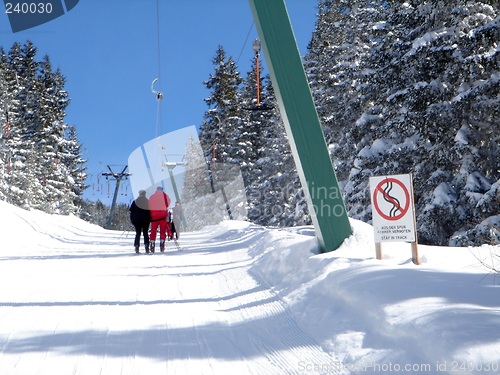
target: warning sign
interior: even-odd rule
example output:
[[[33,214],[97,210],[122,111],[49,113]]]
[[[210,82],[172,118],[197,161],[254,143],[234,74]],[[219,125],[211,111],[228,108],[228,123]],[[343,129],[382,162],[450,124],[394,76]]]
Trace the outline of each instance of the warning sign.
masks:
[[[375,235],[375,242],[395,241],[412,242],[416,241],[415,230],[415,222],[412,181],[411,175],[406,174],[404,175],[398,175],[370,178],[370,186],[372,209],[373,224]]]

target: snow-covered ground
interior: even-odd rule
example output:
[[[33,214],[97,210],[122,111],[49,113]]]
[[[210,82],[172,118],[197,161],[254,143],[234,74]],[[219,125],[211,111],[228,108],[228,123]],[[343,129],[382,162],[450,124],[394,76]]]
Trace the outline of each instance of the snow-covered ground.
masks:
[[[481,264],[478,258],[498,267],[500,247],[458,248],[420,247],[421,265],[411,263],[411,252],[407,244],[384,244],[384,260],[376,260],[371,226],[352,220],[354,233],[338,251],[318,255],[312,227],[286,230],[267,229],[244,222],[227,222],[182,236],[180,252],[170,242],[166,254],[138,255],[133,254],[132,234],[105,230],[72,217],[51,216],[37,211],[28,212],[1,202],[0,234],[0,373],[21,375],[48,374],[347,374],[383,373],[446,374],[500,374],[500,277]]]

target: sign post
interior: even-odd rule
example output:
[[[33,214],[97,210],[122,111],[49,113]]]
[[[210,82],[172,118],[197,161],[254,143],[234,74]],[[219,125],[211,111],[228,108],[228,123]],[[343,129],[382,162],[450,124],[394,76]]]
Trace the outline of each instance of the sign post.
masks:
[[[381,242],[410,242],[412,247],[412,259],[415,264],[419,264],[415,215],[412,178],[411,174],[402,174],[404,175],[383,176],[370,178],[370,193],[372,205],[372,214],[376,248],[376,254],[378,260],[382,258]]]

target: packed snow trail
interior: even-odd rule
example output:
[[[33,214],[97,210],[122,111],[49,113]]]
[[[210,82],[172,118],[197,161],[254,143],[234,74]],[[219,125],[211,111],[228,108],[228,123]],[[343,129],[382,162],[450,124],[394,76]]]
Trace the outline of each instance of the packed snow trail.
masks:
[[[336,252],[319,254],[312,227],[277,229],[262,228],[246,222],[229,221],[181,236],[182,252],[169,242],[166,254],[134,254],[132,233],[108,231],[70,216],[48,215],[38,211],[25,211],[0,201],[0,232],[3,240],[0,246],[0,375],[135,374],[349,374],[353,375],[386,373],[483,375],[500,373],[500,307],[498,274],[490,269],[500,269],[500,245],[485,245],[474,248],[419,246],[421,265],[412,264],[409,244],[384,244],[384,260],[374,260],[373,227],[352,219],[353,233]]]
[[[32,246],[2,254],[0,264],[0,280],[2,287],[0,306],[0,371],[2,375],[63,374],[288,374],[303,373],[301,363],[327,364],[334,360],[297,323],[284,302],[260,279],[248,272],[254,260],[248,248],[256,245],[265,233],[260,227],[242,229],[221,226],[182,236],[182,252],[169,242],[166,253],[136,255],[133,251],[131,234],[107,231],[89,225],[88,232],[63,224],[56,230],[41,220],[23,223],[37,229]],[[67,238],[57,237],[51,233],[67,233]],[[27,220],[17,216],[14,220]]]

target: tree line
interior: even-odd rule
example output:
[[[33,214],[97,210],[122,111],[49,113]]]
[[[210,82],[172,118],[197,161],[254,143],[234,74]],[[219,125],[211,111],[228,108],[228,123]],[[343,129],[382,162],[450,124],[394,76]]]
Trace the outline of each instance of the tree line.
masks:
[[[351,217],[369,221],[371,216],[368,182],[369,176],[408,173],[413,173],[419,241],[423,243],[434,244],[469,245],[500,242],[500,44],[499,2],[490,0],[468,1],[324,1],[319,1],[319,15],[306,60],[306,66],[338,175],[343,182],[346,202]]]
[[[368,181],[371,176],[413,173],[419,240],[423,244],[456,245],[461,246],[500,242],[500,55],[498,42],[500,38],[499,3],[494,1],[416,1],[320,0],[318,4],[317,20],[304,64],[337,175],[341,184],[349,216],[367,222],[372,221]],[[204,100],[209,105],[199,131],[205,159],[223,163],[234,163],[241,166],[248,200],[248,219],[259,224],[282,226],[311,224],[269,77],[262,78],[263,112],[255,104],[256,75],[253,68],[242,78],[235,63],[220,46],[213,60],[214,72],[205,83],[211,95]]]
[[[335,170],[341,186],[349,216],[367,222],[372,221],[368,182],[371,176],[409,173],[413,174],[419,243],[464,246],[500,242],[500,35],[499,2],[491,0],[416,1],[318,0],[317,19],[304,64]],[[212,58],[214,69],[204,84],[210,94],[204,99],[207,106],[199,130],[202,155],[187,155],[189,160],[203,167],[188,169],[183,193],[186,198],[195,198],[214,188],[211,178],[216,170],[221,181],[230,176],[232,167],[222,172],[221,165],[237,166],[241,171],[245,187],[247,219],[261,225],[282,227],[311,224],[310,217],[272,85],[267,74],[256,74],[257,55],[246,75],[241,74],[235,61],[220,45]],[[7,54],[1,49],[0,73],[2,137],[0,141],[0,198],[21,206],[62,213],[83,212],[104,212],[103,208],[82,203],[81,196],[84,189],[85,169],[75,128],[64,122],[64,112],[69,102],[61,72],[52,70],[48,57],[35,61],[36,48],[29,42],[24,45],[15,44]]]
[[[64,122],[65,111],[70,102],[69,95],[64,89],[65,79],[59,69],[54,70],[48,56],[38,61],[36,55],[37,51],[32,42],[28,41],[24,44],[15,43],[8,52],[1,48],[0,55],[0,199],[20,207],[39,209],[49,213],[68,214],[79,214],[81,205],[81,197],[85,187],[86,170],[82,153],[82,146],[78,139],[76,128]]]

